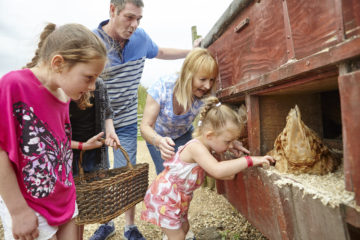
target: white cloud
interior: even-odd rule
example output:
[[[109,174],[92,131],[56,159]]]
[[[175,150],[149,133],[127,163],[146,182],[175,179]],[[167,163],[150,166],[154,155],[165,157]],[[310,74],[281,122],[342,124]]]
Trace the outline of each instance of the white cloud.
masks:
[[[30,61],[37,45],[38,37],[43,28],[47,22],[53,22],[59,25],[72,22],[80,23],[91,29],[96,28],[101,21],[108,18],[109,6],[110,0],[64,0],[60,1],[56,0],[17,0],[5,1],[0,1],[0,76],[9,71],[20,68]],[[199,35],[205,36],[209,32],[211,28],[230,4],[233,0],[144,0],[145,7],[143,12],[144,16],[140,25],[160,47],[184,48],[191,49],[191,26],[196,25]],[[146,61],[142,82],[146,87],[160,76],[173,73],[180,70],[183,60],[173,60],[169,61],[153,59]]]

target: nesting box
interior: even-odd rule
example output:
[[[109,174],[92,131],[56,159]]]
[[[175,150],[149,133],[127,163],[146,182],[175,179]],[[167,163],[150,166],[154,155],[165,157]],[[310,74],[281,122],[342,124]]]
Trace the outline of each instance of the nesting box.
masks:
[[[322,176],[292,175],[280,173],[272,168],[266,170],[259,168],[248,169],[238,174],[234,181],[217,181],[218,192],[225,195],[232,204],[254,225],[266,236],[271,239],[360,239],[360,150],[359,146],[360,132],[360,37],[360,1],[356,0],[234,0],[203,40],[203,46],[208,48],[217,59],[219,66],[218,86],[217,94],[221,101],[237,106],[245,103],[247,110],[248,145],[252,155],[263,155],[273,148],[275,139],[285,127],[287,114],[296,104],[301,110],[303,122],[316,133],[323,142],[340,156],[342,163],[336,172]]]

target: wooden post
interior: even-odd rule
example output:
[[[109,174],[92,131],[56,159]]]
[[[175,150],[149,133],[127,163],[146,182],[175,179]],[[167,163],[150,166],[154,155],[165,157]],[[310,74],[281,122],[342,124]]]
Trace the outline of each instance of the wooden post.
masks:
[[[354,192],[357,205],[360,205],[360,178],[358,172],[360,168],[360,150],[359,145],[360,127],[359,123],[360,115],[359,105],[360,97],[360,69],[348,70],[351,69],[349,64],[343,63],[345,64],[340,64],[339,72],[340,72],[338,80],[341,104],[342,124],[342,128],[344,152],[344,170],[346,190]],[[360,67],[360,62],[358,59],[357,63]]]
[[[195,40],[201,37],[201,35],[197,35],[197,27],[196,26],[192,26],[191,28],[192,36],[192,44],[193,44]]]

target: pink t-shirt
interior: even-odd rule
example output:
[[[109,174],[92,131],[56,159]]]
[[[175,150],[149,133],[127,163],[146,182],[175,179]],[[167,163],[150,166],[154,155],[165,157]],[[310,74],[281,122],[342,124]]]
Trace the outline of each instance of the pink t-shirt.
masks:
[[[0,80],[0,147],[7,152],[10,160],[13,164],[14,169],[20,189],[28,205],[47,219],[49,225],[60,225],[70,220],[74,212],[76,195],[72,172],[71,128],[69,117],[69,102],[65,103],[61,101],[49,92],[29,69],[13,71],[3,76]]]

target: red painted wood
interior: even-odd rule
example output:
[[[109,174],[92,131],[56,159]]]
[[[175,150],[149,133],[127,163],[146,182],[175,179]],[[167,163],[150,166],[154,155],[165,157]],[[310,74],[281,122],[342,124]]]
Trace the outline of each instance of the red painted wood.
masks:
[[[282,10],[282,2],[277,0],[267,0],[258,2],[254,1],[245,9],[239,14],[224,34],[211,45],[208,49],[217,57],[220,68],[221,89],[227,88],[241,82],[245,82],[249,79],[256,78],[262,74],[273,70],[287,62],[287,58],[283,15]],[[247,18],[249,18],[249,24],[238,32],[234,32],[234,28]]]
[[[359,146],[360,130],[360,109],[359,105],[360,101],[360,71],[350,73],[339,76],[339,86],[341,103],[342,117],[342,127],[344,150],[344,167],[346,182],[346,188],[350,191],[354,191],[357,204],[360,205],[360,176],[359,172],[360,166],[360,150]]]
[[[295,57],[295,52],[293,39],[292,35],[292,31],[290,21],[287,3],[287,1],[283,1],[282,3],[283,7],[284,25],[285,29],[285,34],[287,49],[288,59],[294,59]]]
[[[265,141],[261,137],[261,127],[264,127],[261,102],[265,96],[284,93],[291,95],[301,93],[307,94],[331,91],[339,89],[341,104],[346,185],[348,190],[355,192],[356,201],[360,206],[360,150],[359,145],[360,129],[360,72],[344,73],[338,78],[338,65],[360,56],[360,0],[307,0],[303,1],[293,0],[267,0],[265,1],[254,1],[241,11],[225,31],[208,49],[216,56],[220,69],[217,95],[222,101],[232,103],[237,105],[245,100],[248,113],[248,132],[249,148],[253,154],[262,154],[268,147],[260,148]],[[360,214],[350,207],[332,209],[309,196],[303,197],[300,190],[288,186],[280,188],[274,184],[275,179],[264,174],[261,170],[254,168],[239,173],[234,181],[218,181],[218,191],[222,194],[255,226],[270,239],[348,239],[345,221],[359,228]],[[234,28],[248,17],[250,22],[239,31],[234,32]],[[323,226],[325,220],[329,225]],[[287,60],[294,57],[291,61]]]
[[[248,118],[247,122],[248,136],[249,152],[250,150],[251,155],[260,155],[260,116],[259,103],[259,99],[257,96],[247,95],[246,98],[246,103]]]
[[[236,179],[232,181],[225,181],[226,196],[230,203],[238,209],[241,213],[244,216],[266,236],[270,239],[291,239],[288,235],[286,228],[282,229],[279,222],[286,223],[279,196],[276,187],[270,183],[270,178],[265,175],[264,172],[254,167],[255,168],[248,169],[237,175]]]
[[[358,0],[342,0],[343,20],[346,39],[348,39],[355,36],[360,35],[360,1]]]
[[[338,27],[338,18],[336,18],[337,14],[334,0],[299,1],[297,0],[286,0],[289,14],[296,59],[301,59],[341,42],[337,39]]]
[[[353,208],[352,208],[348,206],[342,206],[342,210],[343,210],[346,222],[357,228],[360,228],[360,215],[358,211]]]
[[[227,199],[231,202],[234,207],[241,212],[244,216],[248,216],[248,211],[247,200],[245,184],[244,179],[244,174],[241,172],[236,175],[236,176],[234,180],[228,181],[220,181],[223,182],[223,186],[225,191],[225,195]]]
[[[349,59],[360,55],[360,36],[330,48],[326,51],[319,53],[283,66],[273,71],[264,74],[259,77],[253,79],[246,82],[241,82],[226,89],[219,90],[218,93],[219,97],[225,100],[230,99],[234,97],[238,97],[246,92],[264,89],[290,81],[312,75],[315,75],[322,72],[336,71],[337,64],[345,59]]]

